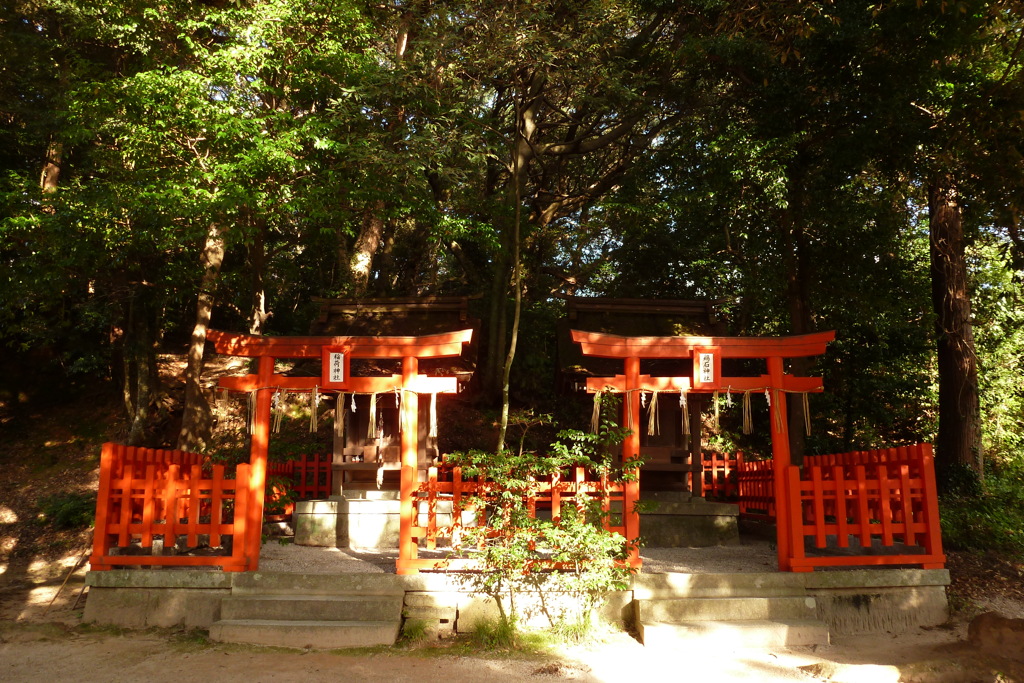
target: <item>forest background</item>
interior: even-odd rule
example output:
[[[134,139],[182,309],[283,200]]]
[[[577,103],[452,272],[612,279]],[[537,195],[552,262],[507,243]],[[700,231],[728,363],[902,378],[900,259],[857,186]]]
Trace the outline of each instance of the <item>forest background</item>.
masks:
[[[511,403],[556,413],[553,322],[563,314],[559,294],[718,300],[733,335],[779,335],[835,329],[838,337],[818,366],[828,391],[812,400],[814,431],[798,449],[822,453],[932,440],[952,519],[962,510],[965,544],[978,517],[993,519],[1009,548],[1024,553],[1024,526],[1007,511],[1024,507],[1024,341],[1022,209],[1024,205],[1024,3],[938,0],[763,2],[755,0],[452,0],[209,0],[16,0],[0,5],[0,400],[4,424],[23,422],[36,406],[103,382],[123,396],[127,443],[202,449],[209,445],[212,413],[199,383],[207,327],[258,334],[304,334],[315,312],[314,296],[476,295],[482,326],[474,396],[482,408]],[[169,420],[155,368],[161,352],[189,353],[184,411]]]

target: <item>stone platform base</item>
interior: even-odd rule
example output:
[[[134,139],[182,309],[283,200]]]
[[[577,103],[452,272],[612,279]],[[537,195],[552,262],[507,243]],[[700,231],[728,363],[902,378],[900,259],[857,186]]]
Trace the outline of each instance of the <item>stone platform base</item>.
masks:
[[[654,493],[644,495],[644,503],[655,506],[653,511],[640,514],[640,532],[644,545],[651,547],[702,547],[739,544],[738,518],[739,514],[738,506],[731,504],[712,502],[699,498],[689,498],[688,494],[670,493]]]

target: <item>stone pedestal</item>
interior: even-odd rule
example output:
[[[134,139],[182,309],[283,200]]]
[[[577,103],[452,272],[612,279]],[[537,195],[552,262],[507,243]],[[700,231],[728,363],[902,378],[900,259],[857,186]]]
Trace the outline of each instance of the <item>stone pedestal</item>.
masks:
[[[338,519],[336,540],[337,548],[366,549],[396,548],[399,542],[400,524],[400,502],[397,491],[365,491],[359,492],[359,497],[343,497],[338,500]]]
[[[294,528],[294,543],[298,545],[322,547],[336,547],[339,502],[332,500],[296,501],[293,518]]]
[[[702,498],[690,498],[688,494],[658,494],[655,500],[649,502],[657,505],[654,511],[640,514],[640,533],[645,545],[651,547],[703,547],[739,544],[738,521],[739,511],[737,505],[707,501]]]

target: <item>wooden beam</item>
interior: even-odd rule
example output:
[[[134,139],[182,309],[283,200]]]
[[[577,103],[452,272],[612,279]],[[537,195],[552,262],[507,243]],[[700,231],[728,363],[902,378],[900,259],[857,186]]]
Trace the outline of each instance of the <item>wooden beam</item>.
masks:
[[[782,375],[782,386],[773,386],[770,375],[750,377],[723,377],[717,391],[724,392],[728,390],[738,394],[747,391],[761,391],[774,388],[794,392],[823,392],[823,382],[821,377],[801,377],[789,375]],[[714,389],[692,389],[690,377],[659,377],[647,375],[640,375],[638,388],[646,391],[673,392],[713,393]],[[617,375],[613,377],[595,377],[587,378],[586,389],[588,393],[595,393],[599,391],[607,391],[620,392],[628,390],[625,375]]]
[[[305,358],[320,358],[323,346],[337,346],[345,348],[353,358],[430,358],[453,357],[461,355],[463,345],[472,340],[472,328],[459,331],[422,336],[340,337],[263,337],[254,335],[229,333],[217,330],[208,330],[207,337],[218,353],[246,357]]]
[[[268,384],[262,384],[258,375],[223,377],[218,381],[218,386],[230,390],[248,392],[264,387],[277,387],[287,390],[305,391],[318,387],[323,388],[323,380],[319,377],[293,377],[281,375],[271,375]],[[402,374],[389,376],[359,377],[349,377],[344,393],[385,393],[404,386]],[[416,375],[406,388],[416,393],[457,393],[457,378]]]
[[[682,359],[691,357],[695,349],[705,347],[716,347],[720,349],[723,358],[765,358],[769,357],[790,358],[823,355],[827,344],[835,339],[835,331],[783,337],[716,337],[712,336],[646,337],[630,337],[571,329],[572,340],[581,345],[583,355],[609,358]]]

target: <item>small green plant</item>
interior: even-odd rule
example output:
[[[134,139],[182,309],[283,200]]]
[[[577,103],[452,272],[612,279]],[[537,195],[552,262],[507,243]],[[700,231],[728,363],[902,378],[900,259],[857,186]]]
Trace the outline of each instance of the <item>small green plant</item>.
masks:
[[[272,475],[266,477],[264,513],[273,515],[284,514],[287,510],[297,499],[294,490],[294,483],[291,478],[278,475]]]
[[[428,622],[421,619],[405,619],[402,624],[401,628],[400,639],[401,643],[409,644],[424,640],[426,638],[428,629]]]
[[[940,497],[940,515],[944,544],[952,550],[991,551],[1007,554],[1024,560],[1024,467],[1017,465],[996,469],[985,478],[984,487],[981,491],[970,494],[954,494]]]
[[[559,442],[545,455],[528,452],[500,452],[470,451],[449,456],[450,463],[461,466],[465,477],[485,476],[490,483],[486,493],[468,504],[478,511],[478,526],[467,528],[462,553],[481,562],[484,570],[458,575],[465,585],[494,601],[499,614],[496,625],[481,624],[481,637],[499,647],[507,647],[518,636],[521,619],[521,599],[526,592],[539,595],[539,608],[553,628],[558,625],[578,633],[590,630],[592,612],[602,602],[607,591],[627,588],[632,569],[625,563],[637,542],[605,529],[612,513],[601,508],[600,501],[587,497],[563,503],[559,516],[546,520],[530,514],[529,501],[538,481],[574,466],[586,466],[607,475],[612,482],[634,475],[632,461],[620,467],[613,465],[612,450],[628,434],[605,419],[596,435],[569,429],[559,433]]]
[[[42,521],[59,530],[71,530],[87,528],[93,524],[96,506],[96,492],[72,492],[47,496],[39,500]]]

